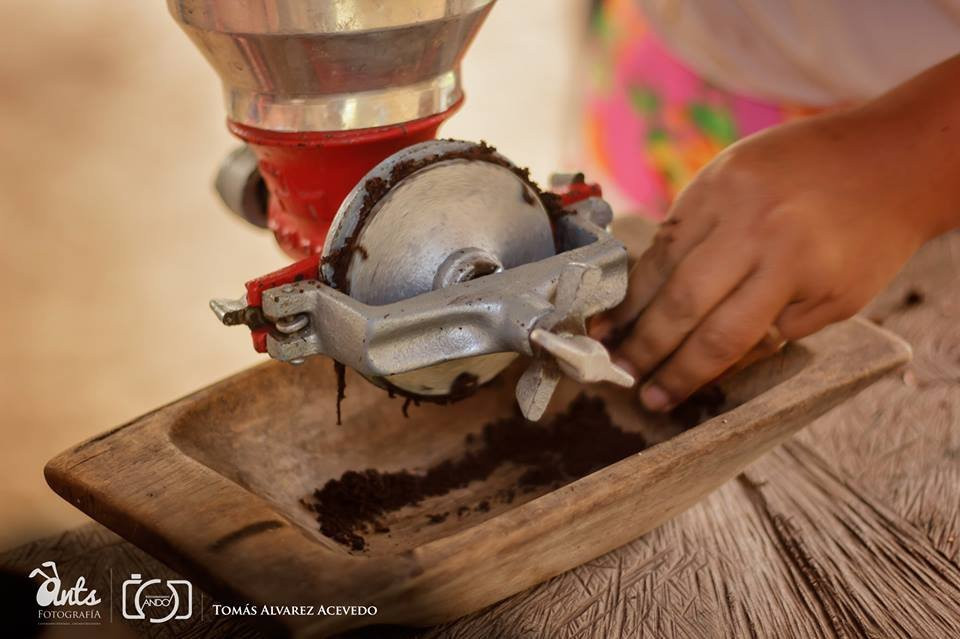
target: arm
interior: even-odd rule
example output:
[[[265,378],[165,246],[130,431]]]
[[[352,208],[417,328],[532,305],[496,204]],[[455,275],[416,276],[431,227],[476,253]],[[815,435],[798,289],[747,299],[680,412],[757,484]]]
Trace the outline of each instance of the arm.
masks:
[[[794,340],[856,313],[886,285],[906,261],[926,240],[960,225],[960,56],[955,56],[872,101],[852,109],[805,119],[749,137],[720,153],[677,198],[654,243],[633,268],[627,299],[603,323],[607,328],[635,323],[632,331],[619,348],[619,355],[639,376],[649,376],[640,397],[650,410],[667,410],[707,382],[722,374],[773,332]]]

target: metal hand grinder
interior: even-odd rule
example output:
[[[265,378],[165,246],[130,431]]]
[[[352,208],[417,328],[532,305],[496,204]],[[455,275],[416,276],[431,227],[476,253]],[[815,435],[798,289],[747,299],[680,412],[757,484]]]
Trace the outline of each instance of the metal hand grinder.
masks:
[[[294,2],[261,0],[237,5],[215,0],[183,0],[170,3],[171,9],[224,78],[232,129],[250,142],[259,160],[234,180],[229,173],[245,161],[239,153],[220,175],[220,190],[247,197],[257,174],[263,175],[269,195],[267,221],[288,253],[310,255],[289,267],[247,283],[245,296],[238,300],[215,300],[210,304],[223,323],[249,325],[256,350],[295,364],[310,356],[327,355],[383,387],[417,399],[442,401],[466,395],[498,374],[520,355],[532,359],[516,388],[519,405],[527,419],[540,418],[563,372],[582,382],[608,381],[632,386],[632,376],[611,363],[604,346],[586,336],[586,319],[621,302],[627,290],[626,249],[604,230],[612,215],[598,188],[577,176],[559,177],[545,193],[520,169],[487,145],[452,140],[418,141],[409,132],[429,121],[427,138],[460,100],[458,65],[464,50],[492,4],[481,0],[401,2]],[[407,101],[409,65],[428,65],[440,75],[416,81],[420,98]],[[331,224],[325,224],[312,197],[322,193],[326,207],[339,188],[345,191]],[[423,114],[424,105],[443,105],[452,100],[454,105],[439,114]],[[357,158],[378,160],[356,177]],[[256,198],[233,197],[234,205],[254,207]],[[394,98],[414,109],[389,111]],[[337,158],[352,164],[348,172],[336,172]],[[286,159],[307,152],[296,163],[295,178]],[[287,233],[292,208],[298,233]],[[301,87],[299,93],[279,90],[285,83]],[[384,112],[400,121],[383,125]],[[446,70],[437,68],[441,57],[452,67]],[[315,127],[338,127],[321,133]]]

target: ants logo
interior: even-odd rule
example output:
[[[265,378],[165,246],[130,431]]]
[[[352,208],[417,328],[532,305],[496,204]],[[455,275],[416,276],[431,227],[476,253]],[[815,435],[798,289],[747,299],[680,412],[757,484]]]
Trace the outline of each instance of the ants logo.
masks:
[[[154,579],[144,580],[140,574],[134,573],[122,584],[122,614],[128,620],[147,620],[151,623],[161,623],[174,619],[189,619],[192,615],[192,584],[186,580],[166,580]],[[150,588],[164,583],[166,588]],[[186,608],[183,613],[180,608]]]
[[[57,606],[94,606],[101,603],[101,599],[97,597],[95,588],[87,590],[85,577],[80,576],[72,587],[64,589],[55,561],[47,561],[30,573],[28,578],[33,578],[39,575],[44,578],[38,589],[36,596],[37,604],[42,607]],[[50,572],[48,575],[44,568]]]
[[[30,573],[28,578],[42,577],[43,579],[36,593],[36,601],[39,607],[37,623],[41,625],[70,625],[74,624],[87,625],[96,625],[100,623],[101,613],[97,607],[101,602],[96,590],[86,586],[86,578],[81,575],[71,587],[65,588],[60,576],[55,562],[47,561]]]

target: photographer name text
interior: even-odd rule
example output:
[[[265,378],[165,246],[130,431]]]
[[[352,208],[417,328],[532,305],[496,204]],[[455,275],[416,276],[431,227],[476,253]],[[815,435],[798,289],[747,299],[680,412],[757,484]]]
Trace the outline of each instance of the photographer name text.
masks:
[[[360,616],[373,616],[377,614],[377,606],[353,605],[257,605],[251,604],[235,605],[212,604],[214,614],[220,616]]]

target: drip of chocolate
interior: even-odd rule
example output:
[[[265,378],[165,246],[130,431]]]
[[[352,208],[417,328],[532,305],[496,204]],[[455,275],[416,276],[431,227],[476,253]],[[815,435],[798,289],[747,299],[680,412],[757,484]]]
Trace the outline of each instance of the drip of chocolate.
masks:
[[[346,379],[346,368],[344,364],[334,361],[334,369],[337,381],[336,411],[337,419],[337,425],[341,425],[341,409],[342,401],[345,397]]]

